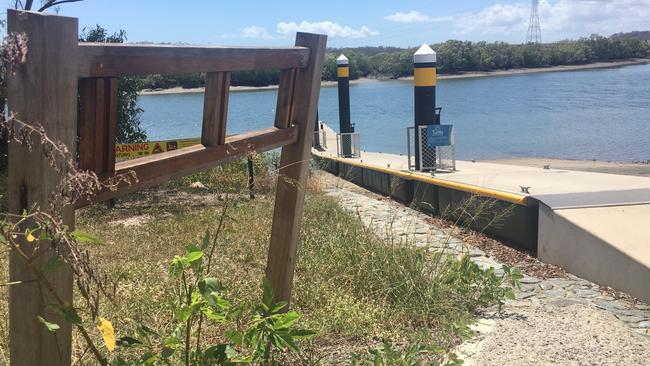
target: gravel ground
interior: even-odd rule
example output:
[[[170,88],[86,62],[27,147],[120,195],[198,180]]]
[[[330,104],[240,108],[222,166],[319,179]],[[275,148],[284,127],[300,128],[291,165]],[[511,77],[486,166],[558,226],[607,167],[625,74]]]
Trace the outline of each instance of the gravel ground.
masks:
[[[478,346],[466,350],[474,353],[465,356],[465,365],[627,365],[650,365],[650,338],[633,331],[611,313],[568,300],[545,303],[547,304],[533,305],[522,301],[511,303],[505,306],[503,316],[496,318],[484,333],[479,332],[474,342],[478,342]]]

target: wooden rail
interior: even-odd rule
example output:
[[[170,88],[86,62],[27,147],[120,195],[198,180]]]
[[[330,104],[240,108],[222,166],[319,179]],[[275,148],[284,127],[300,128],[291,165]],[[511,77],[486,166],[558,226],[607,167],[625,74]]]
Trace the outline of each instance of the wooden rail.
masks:
[[[80,135],[79,144],[80,166],[103,177],[123,173],[129,168],[137,174],[138,183],[131,186],[124,186],[113,192],[102,192],[95,197],[95,201],[116,197],[128,192],[162,182],[166,179],[192,173],[223,162],[255,152],[267,151],[296,141],[298,127],[293,125],[294,96],[298,71],[309,66],[311,48],[302,46],[266,48],[149,45],[78,43],[77,75],[80,79]],[[206,80],[201,141],[202,146],[170,152],[115,165],[115,133],[117,121],[117,77],[133,75],[190,72],[206,72]],[[274,125],[277,130],[292,128],[288,133],[272,130],[262,130],[255,133],[226,139],[229,92],[232,70],[281,69],[280,82]],[[250,144],[245,150],[242,144]],[[236,145],[237,153],[231,149]],[[79,203],[79,207],[88,203]]]
[[[327,36],[303,33],[297,33],[295,47],[276,48],[172,46],[78,43],[78,19],[45,14],[10,10],[8,14],[8,32],[24,32],[28,40],[28,61],[8,77],[9,110],[25,123],[43,125],[48,136],[65,144],[70,151],[78,151],[80,169],[93,171],[102,178],[135,171],[138,183],[120,186],[114,191],[101,192],[89,202],[80,202],[66,211],[64,221],[70,228],[74,228],[74,208],[111,198],[224,163],[254,153],[282,147],[281,160],[266,274],[275,290],[277,300],[290,300],[309,162]],[[115,164],[119,76],[179,73],[206,72],[206,77],[201,144]],[[26,281],[10,288],[10,361],[12,366],[70,365],[71,341],[71,326],[52,313],[38,283],[34,282],[27,265],[13,255],[10,260],[10,281]],[[232,70],[280,69],[281,73],[275,120],[265,129],[226,137],[229,90]],[[62,176],[51,169],[41,151],[12,143],[9,150],[9,169],[8,186],[10,212],[17,214],[36,205],[45,209]],[[64,301],[72,304],[72,274],[67,267],[47,275]],[[36,318],[44,315],[62,325],[53,335]],[[37,265],[57,254],[51,250],[34,261]]]
[[[303,68],[307,66],[310,54],[310,49],[303,47],[271,48],[235,47],[214,47],[114,44],[80,43],[77,60],[79,77],[114,77],[134,75],[203,72],[232,71],[267,69],[282,69]]]
[[[203,145],[196,145],[181,149],[160,153],[137,159],[120,162],[116,164],[114,174],[135,173],[138,179],[136,183],[120,186],[117,191],[106,190],[95,196],[91,202],[79,202],[77,208],[84,207],[91,203],[121,196],[126,193],[136,191],[180,177],[188,175],[231,161],[245,157],[250,154],[268,151],[297,141],[299,129],[298,125],[285,129],[270,128],[232,136],[225,139],[224,144],[211,147],[207,147]],[[104,174],[102,178],[108,178],[113,174]]]

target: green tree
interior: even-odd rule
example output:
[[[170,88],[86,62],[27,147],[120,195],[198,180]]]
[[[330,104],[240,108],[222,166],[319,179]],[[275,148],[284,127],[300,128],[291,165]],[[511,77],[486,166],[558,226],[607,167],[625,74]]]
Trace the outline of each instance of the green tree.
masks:
[[[438,72],[442,74],[475,71],[486,71],[555,65],[572,65],[619,59],[649,57],[650,53],[650,45],[638,36],[632,37],[619,36],[605,37],[595,35],[578,40],[566,40],[541,45],[521,44],[510,44],[503,42],[475,42],[452,40],[431,46],[438,54]],[[362,77],[395,78],[413,75],[413,54],[416,48],[376,47],[367,46],[354,48],[332,48],[327,51],[322,76],[323,80],[337,81],[336,57],[344,53],[350,61],[350,80]],[[146,78],[144,86],[148,88],[195,87],[204,85],[203,74],[189,75],[153,75]],[[278,80],[277,69],[233,72],[232,85],[259,86],[277,84]]]
[[[138,92],[142,89],[143,83],[141,77],[123,77],[118,79],[118,120],[116,132],[116,143],[128,143],[146,141],[146,133],[140,126],[140,117],[143,111],[137,104]],[[110,34],[102,27],[98,25],[90,30],[84,29],[80,38],[80,42],[119,43],[123,43],[126,39],[126,32],[123,30]]]
[[[322,79],[325,80],[333,81],[337,79],[337,70],[336,61],[337,55],[334,53],[328,52],[325,57],[322,74]]]

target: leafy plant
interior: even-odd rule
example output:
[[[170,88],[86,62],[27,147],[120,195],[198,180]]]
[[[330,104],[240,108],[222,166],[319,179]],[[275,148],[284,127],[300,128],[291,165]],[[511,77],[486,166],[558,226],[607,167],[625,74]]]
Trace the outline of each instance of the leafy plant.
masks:
[[[251,362],[261,362],[266,365],[276,365],[276,354],[289,351],[298,352],[299,348],[296,342],[313,336],[317,333],[308,330],[292,328],[300,316],[295,310],[285,311],[287,302],[273,302],[273,290],[268,280],[264,278],[263,285],[263,302],[259,304],[247,329],[242,332],[231,332],[227,335],[236,345],[246,347],[252,350],[250,357]]]
[[[223,286],[217,278],[205,276],[210,271],[219,233],[223,227],[227,209],[224,207],[216,234],[213,239],[207,231],[200,244],[186,246],[184,255],[176,255],[171,261],[169,268],[169,277],[175,289],[176,298],[171,307],[174,317],[175,324],[171,333],[163,336],[144,325],[139,325],[137,329],[138,337],[122,337],[117,343],[124,348],[141,348],[145,351],[135,360],[128,362],[123,357],[116,357],[115,365],[136,365],[177,364],[179,359],[184,365],[227,365],[247,362],[247,358],[241,355],[229,344],[215,344],[202,349],[202,331],[204,318],[219,325],[239,315],[240,311],[232,306],[222,295]]]
[[[111,353],[114,349],[115,334],[110,321],[98,316],[100,294],[112,299],[113,294],[106,291],[103,279],[90,266],[85,252],[80,248],[79,243],[97,240],[90,235],[77,231],[74,237],[54,216],[37,210],[31,212],[25,211],[20,215],[13,215],[5,213],[0,214],[0,247],[14,255],[18,260],[22,260],[35,280],[18,280],[4,284],[8,286],[17,286],[33,281],[38,282],[42,290],[51,301],[47,306],[52,313],[58,315],[60,320],[51,320],[52,314],[42,314],[37,316],[37,320],[50,332],[54,333],[60,330],[62,320],[74,326],[82,336],[88,348],[101,365],[107,364],[106,359],[93,340],[90,329],[86,327],[77,309],[63,299],[49,280],[48,276],[59,269],[62,264],[68,265],[76,275],[77,285],[87,305],[86,311],[94,319],[98,319],[98,329],[106,347]],[[51,247],[56,249],[57,253],[41,265],[35,260]]]
[[[203,348],[202,330],[204,318],[216,324],[226,324],[240,318],[243,312],[243,307],[235,307],[222,296],[224,288],[217,278],[205,276],[209,273],[218,234],[212,239],[207,231],[200,245],[188,245],[184,254],[175,256],[171,261],[169,268],[169,276],[176,290],[177,297],[172,306],[175,324],[171,333],[163,336],[143,325],[138,325],[136,337],[122,337],[116,343],[122,348],[140,348],[144,350],[133,360],[129,361],[117,355],[114,365],[133,365],[144,366],[162,364],[172,365],[181,362],[185,365],[219,365],[252,364],[274,365],[278,355],[291,351],[299,352],[297,341],[313,336],[314,332],[293,328],[301,315],[294,311],[286,311],[286,302],[273,303],[273,291],[266,278],[263,283],[263,298],[261,304],[257,305],[247,328],[242,331],[233,330],[225,333],[229,342],[213,344]],[[222,227],[224,216],[219,227]]]
[[[436,366],[440,364],[433,360],[428,360],[432,354],[441,355],[445,352],[443,348],[432,346],[426,346],[419,344],[411,345],[403,350],[394,346],[391,342],[384,341],[382,345],[369,349],[365,354],[354,354],[351,359],[351,366],[426,366]],[[455,354],[451,354],[444,363],[445,366],[454,366],[462,364],[462,360],[459,360]]]

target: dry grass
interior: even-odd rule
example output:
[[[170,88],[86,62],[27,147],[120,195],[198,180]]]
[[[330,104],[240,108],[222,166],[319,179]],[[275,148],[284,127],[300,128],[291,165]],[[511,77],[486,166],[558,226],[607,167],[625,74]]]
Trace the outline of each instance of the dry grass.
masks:
[[[215,226],[224,201],[212,201],[209,193],[204,193],[205,199],[212,205],[170,204],[160,201],[156,204],[133,206],[127,202],[119,204],[113,209],[98,207],[82,211],[78,216],[78,227],[97,236],[104,244],[91,249],[95,261],[114,278],[121,278],[116,306],[106,306],[105,311],[122,335],[129,334],[135,319],[163,332],[172,329],[171,300],[173,296],[167,279],[168,263],[173,256],[182,252],[186,245],[200,240],[206,230]],[[295,284],[295,307],[304,315],[303,326],[317,330],[322,334],[310,347],[313,354],[320,354],[325,349],[339,349],[335,352],[327,351],[329,359],[347,359],[350,352],[364,350],[381,337],[403,342],[414,332],[422,331],[411,327],[408,314],[396,312],[381,298],[359,298],[347,278],[334,276],[329,268],[331,261],[324,262],[319,251],[327,241],[332,245],[344,244],[345,239],[377,242],[377,238],[369,238],[356,219],[336,206],[336,203],[322,195],[315,193],[308,196]],[[217,251],[214,276],[226,284],[226,297],[236,303],[251,306],[257,302],[261,293],[259,287],[265,269],[273,202],[268,196],[259,195],[253,202],[236,195],[227,226]],[[130,217],[150,217],[140,225],[119,225]],[[225,328],[213,327],[207,332],[212,341],[218,341]],[[82,350],[80,342],[75,349]]]
[[[417,343],[434,344],[448,350],[458,343],[464,335],[477,307],[495,303],[493,276],[475,271],[468,278],[455,261],[429,251],[381,240],[362,226],[358,218],[343,209],[333,200],[322,193],[318,183],[309,182],[294,288],[294,308],[303,314],[301,326],[316,330],[320,336],[303,346],[304,351],[295,361],[304,364],[348,364],[351,355],[387,339],[399,346]],[[206,230],[214,230],[226,201],[229,206],[227,223],[219,242],[213,276],[219,278],[226,288],[225,298],[236,304],[251,306],[259,301],[261,280],[264,275],[273,207],[272,196],[264,187],[254,200],[249,200],[246,193],[236,193],[246,186],[246,176],[239,167],[209,172],[174,183],[169,186],[132,195],[118,202],[114,208],[98,205],[77,212],[77,227],[99,238],[103,244],[93,244],[89,248],[96,266],[120,282],[115,303],[103,302],[101,315],[112,321],[119,336],[132,335],[136,322],[141,322],[162,333],[168,332],[174,327],[171,305],[174,298],[168,277],[168,265],[174,256],[182,253],[186,245],[199,242]],[[7,359],[7,333],[6,286],[0,289],[0,365]],[[209,342],[222,340],[224,330],[239,326],[235,323],[208,327],[205,334]],[[77,360],[83,353],[83,341],[75,336],[74,355]],[[207,189],[186,189],[196,179],[205,183]],[[6,282],[6,257],[0,265],[0,281]],[[80,364],[89,363],[88,355]],[[271,181],[261,186],[271,187]]]
[[[8,306],[8,286],[0,286],[0,365],[9,365],[8,342],[9,321]],[[8,257],[6,252],[3,252],[0,256],[0,285],[9,282]]]
[[[3,248],[0,252],[0,365],[9,364],[8,345],[8,330],[9,326],[8,321],[8,306],[7,302],[8,294],[8,286],[2,286],[2,284],[9,282],[8,254]],[[6,209],[6,174],[0,174],[0,210],[4,212]]]

